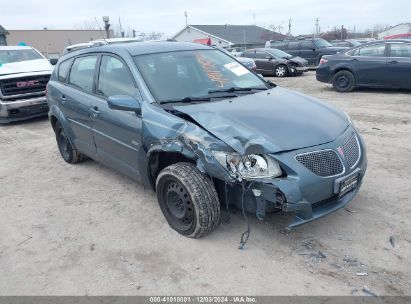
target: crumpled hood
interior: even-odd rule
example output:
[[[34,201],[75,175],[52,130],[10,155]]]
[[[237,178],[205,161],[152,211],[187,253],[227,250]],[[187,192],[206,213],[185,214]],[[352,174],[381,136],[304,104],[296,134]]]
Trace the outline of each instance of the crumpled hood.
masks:
[[[34,60],[24,61],[19,62],[0,64],[0,75],[23,73],[28,72],[49,71],[51,72],[53,68],[49,62],[45,59],[38,59]]]
[[[302,66],[304,66],[308,64],[308,61],[306,59],[296,56],[297,57],[293,57],[289,59],[289,60],[298,64]]]
[[[282,88],[278,87],[270,90],[231,99],[208,103],[175,106],[174,109],[189,116],[205,129],[224,142],[241,154],[258,153],[272,153],[303,148],[323,144],[335,140],[348,126],[348,121],[344,113],[331,106],[305,95]]]

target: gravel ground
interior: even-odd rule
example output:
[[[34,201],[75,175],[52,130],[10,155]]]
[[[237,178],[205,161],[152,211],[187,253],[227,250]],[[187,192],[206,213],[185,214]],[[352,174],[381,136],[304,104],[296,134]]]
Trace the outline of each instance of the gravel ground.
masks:
[[[0,252],[0,295],[147,295],[151,294],[180,295],[204,294],[297,295],[362,295],[370,292],[379,295],[411,295],[411,206],[410,202],[411,142],[411,91],[361,90],[346,94],[335,93],[330,86],[316,82],[314,72],[308,72],[303,77],[271,79],[278,84],[328,101],[349,113],[365,140],[368,150],[369,167],[362,189],[348,207],[319,220],[284,234],[276,222],[277,215],[272,215],[264,223],[251,218],[251,237],[244,250],[238,250],[240,236],[246,227],[240,212],[232,214],[231,223],[221,225],[214,233],[203,239],[197,240],[184,238],[170,229],[160,211],[153,192],[91,160],[75,166],[66,164],[59,155],[51,128],[47,120],[42,119],[0,127],[0,187],[1,191]]]

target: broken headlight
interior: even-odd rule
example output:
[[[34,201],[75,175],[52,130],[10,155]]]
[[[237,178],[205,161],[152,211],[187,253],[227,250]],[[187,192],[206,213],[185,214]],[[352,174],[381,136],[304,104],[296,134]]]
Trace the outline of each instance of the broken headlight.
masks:
[[[240,178],[250,179],[255,178],[263,178],[276,177],[281,176],[282,172],[280,167],[277,161],[267,156],[263,155],[257,155],[253,154],[247,155],[240,155],[236,153],[232,153],[217,151],[216,150],[213,154],[216,160],[224,167],[230,172],[230,175]]]

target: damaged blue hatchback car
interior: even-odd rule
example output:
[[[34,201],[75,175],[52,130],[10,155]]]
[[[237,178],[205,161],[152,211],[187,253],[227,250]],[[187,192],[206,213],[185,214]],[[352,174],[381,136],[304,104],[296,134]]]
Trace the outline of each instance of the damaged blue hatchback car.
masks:
[[[277,86],[262,79],[233,58],[218,50],[197,44],[173,42],[146,42],[101,46],[72,52],[61,57],[51,77],[47,91],[50,119],[61,155],[67,163],[76,163],[88,157],[107,165],[154,189],[161,209],[170,226],[179,233],[189,237],[201,237],[216,228],[220,221],[220,208],[233,205],[262,219],[270,212],[280,211],[292,213],[295,217],[287,224],[292,227],[317,219],[346,205],[356,194],[363,180],[367,163],[364,142],[345,113],[315,99]]]

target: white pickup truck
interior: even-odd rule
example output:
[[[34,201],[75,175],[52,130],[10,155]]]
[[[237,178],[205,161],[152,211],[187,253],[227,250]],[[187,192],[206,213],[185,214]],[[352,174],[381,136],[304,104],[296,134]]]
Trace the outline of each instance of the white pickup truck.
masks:
[[[5,123],[47,115],[48,109],[46,97],[46,87],[53,69],[51,63],[39,52],[32,47],[24,46],[0,46],[0,123]]]

